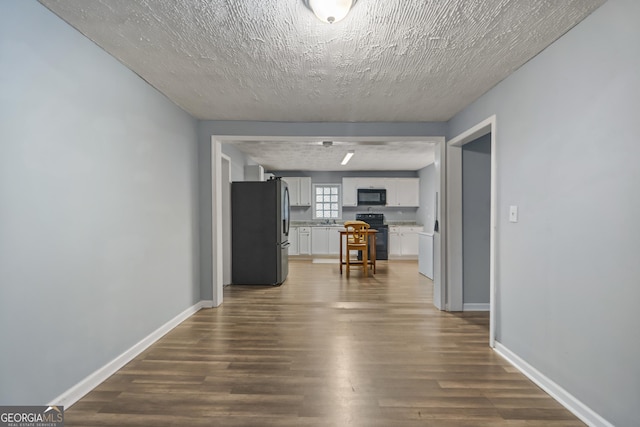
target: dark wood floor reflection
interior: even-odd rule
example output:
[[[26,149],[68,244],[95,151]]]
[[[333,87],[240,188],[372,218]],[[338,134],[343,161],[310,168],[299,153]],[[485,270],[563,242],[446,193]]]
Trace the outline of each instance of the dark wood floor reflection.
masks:
[[[416,261],[379,262],[377,276],[364,278],[355,270],[349,279],[338,274],[338,264],[291,261],[289,279],[280,287],[227,287],[223,306],[198,312],[65,412],[66,426],[457,426],[583,426],[581,422],[488,348],[488,313],[442,313],[432,306],[432,282],[418,274]]]

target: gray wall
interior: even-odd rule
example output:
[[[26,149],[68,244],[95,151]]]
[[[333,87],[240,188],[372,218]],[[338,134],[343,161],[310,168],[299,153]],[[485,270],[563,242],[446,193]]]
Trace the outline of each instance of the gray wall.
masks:
[[[0,404],[44,404],[58,396],[200,299],[199,276],[196,122],[113,58],[35,1],[2,1],[0,11],[0,231]]]
[[[493,114],[497,117],[496,139],[498,208],[497,325],[497,340],[616,426],[636,426],[640,415],[640,342],[637,331],[640,320],[639,300],[640,214],[638,120],[640,108],[640,25],[640,3],[635,0],[610,0],[547,49],[451,120],[450,136],[457,135]],[[519,205],[519,223],[508,223],[508,205]]]
[[[243,153],[231,144],[222,144],[222,153],[226,155],[230,158],[231,162],[231,181],[243,181],[245,172],[243,166],[257,164],[250,159]]]
[[[420,206],[416,212],[416,220],[419,224],[423,224],[425,232],[431,233],[434,229],[435,211],[436,178],[436,168],[435,163],[433,163],[418,171],[418,175],[420,179]]]
[[[491,134],[488,134],[462,146],[462,189],[463,263],[463,303],[490,303],[490,229],[491,205]]]

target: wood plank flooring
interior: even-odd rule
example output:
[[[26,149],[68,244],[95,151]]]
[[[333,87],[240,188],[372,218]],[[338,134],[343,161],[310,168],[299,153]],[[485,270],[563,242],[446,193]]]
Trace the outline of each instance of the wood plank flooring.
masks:
[[[225,289],[223,306],[202,311],[191,317],[65,412],[66,426],[441,426],[445,427],[472,426],[584,426],[580,421],[488,348],[488,313],[441,313],[432,306],[432,281],[418,274],[416,261],[379,261],[377,275],[364,278],[355,270],[349,279],[339,275],[338,264],[313,263],[309,260],[291,261],[289,279],[280,287],[232,286]]]

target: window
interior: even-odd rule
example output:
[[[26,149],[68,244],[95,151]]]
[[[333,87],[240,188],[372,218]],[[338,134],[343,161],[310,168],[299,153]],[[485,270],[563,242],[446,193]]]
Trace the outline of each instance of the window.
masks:
[[[341,218],[340,188],[341,188],[340,184],[314,184],[314,194],[313,205],[314,211],[313,215],[314,219],[337,219]]]

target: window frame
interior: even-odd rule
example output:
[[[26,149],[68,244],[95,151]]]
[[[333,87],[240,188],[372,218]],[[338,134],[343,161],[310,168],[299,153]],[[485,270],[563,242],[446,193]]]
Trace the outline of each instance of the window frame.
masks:
[[[312,218],[315,220],[342,220],[342,185],[339,183],[314,183],[312,186]],[[337,202],[338,206],[337,211],[337,217],[328,218],[322,217],[317,217],[317,203],[326,203],[324,202],[316,202],[317,194],[316,190],[318,187],[327,188],[337,188]]]

